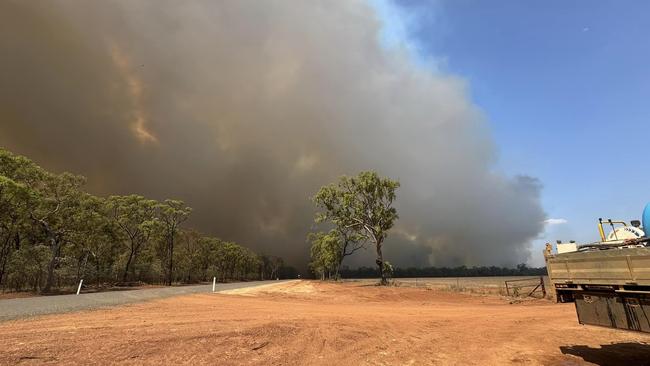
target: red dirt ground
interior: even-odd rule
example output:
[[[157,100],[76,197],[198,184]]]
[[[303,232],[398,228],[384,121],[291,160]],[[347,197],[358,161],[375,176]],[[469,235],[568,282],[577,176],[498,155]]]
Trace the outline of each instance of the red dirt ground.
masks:
[[[476,296],[437,290],[396,287],[383,288],[356,283],[340,284],[296,281],[251,289],[235,290],[229,293],[191,295],[108,309],[56,315],[0,323],[0,364],[113,364],[314,365],[563,365],[617,364],[636,365],[650,364],[650,335],[578,325],[572,304],[556,304],[544,299],[512,304],[506,299],[496,296]]]

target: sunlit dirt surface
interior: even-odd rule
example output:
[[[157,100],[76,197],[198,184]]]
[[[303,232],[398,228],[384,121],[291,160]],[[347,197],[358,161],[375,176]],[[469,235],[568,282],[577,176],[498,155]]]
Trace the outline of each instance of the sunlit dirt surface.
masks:
[[[650,364],[650,335],[578,325],[572,304],[556,304],[544,299],[514,303],[503,297],[469,295],[439,290],[399,287],[382,288],[364,283],[346,283],[342,284],[296,281],[218,294],[190,295],[108,309],[57,315],[0,323],[0,364],[114,364],[313,365],[499,365],[507,364],[544,365],[626,364],[631,365]]]

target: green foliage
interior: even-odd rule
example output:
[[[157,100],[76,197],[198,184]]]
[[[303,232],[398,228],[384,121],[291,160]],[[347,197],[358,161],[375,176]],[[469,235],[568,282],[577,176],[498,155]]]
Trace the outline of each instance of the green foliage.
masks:
[[[27,213],[26,208],[26,204],[30,199],[30,191],[24,184],[18,183],[9,178],[4,176],[0,176],[0,282],[1,284],[6,273],[7,265],[12,252],[17,249],[15,246],[16,237],[23,230],[26,223],[24,219]]]
[[[286,269],[284,261],[281,257],[273,256],[269,256],[265,254],[259,255],[260,271],[260,279],[276,279],[282,276],[283,272],[283,269]]]
[[[235,243],[222,241],[182,227],[192,211],[180,200],[167,200],[160,202],[137,195],[97,197],[83,191],[84,177],[67,173],[55,174],[45,171],[28,159],[0,148],[0,287],[4,289],[42,291],[47,292],[59,287],[72,287],[83,277],[84,284],[96,286],[125,282],[165,283],[209,281],[216,276],[220,281],[275,278],[289,272],[280,258],[259,255]]]
[[[383,277],[389,280],[393,277],[394,271],[393,266],[388,261],[384,261],[382,271]]]
[[[171,285],[173,281],[174,242],[179,232],[180,226],[183,222],[187,220],[191,211],[191,207],[185,207],[183,201],[167,199],[162,203],[157,205],[158,214],[157,214],[161,227],[166,247],[166,251],[165,253],[167,265],[165,268],[167,281],[167,285]]]
[[[38,245],[28,246],[26,245],[15,251],[9,261],[7,271],[7,283],[9,287],[19,291],[22,290],[31,290],[36,291],[45,285],[46,268],[50,255],[50,249],[44,245]]]
[[[318,275],[322,279],[337,279],[338,271],[337,271],[342,259],[342,243],[336,230],[332,230],[328,233],[319,232],[308,235],[312,244],[311,249],[311,258],[310,267],[314,273]]]
[[[399,182],[386,178],[382,178],[374,171],[365,171],[354,177],[342,176],[337,183],[322,187],[313,199],[319,209],[316,218],[316,223],[329,222],[334,226],[345,242],[351,241],[357,243],[367,240],[374,244],[377,254],[377,263],[382,285],[387,283],[382,250],[383,243],[398,217],[397,211],[393,206],[396,196],[396,191],[399,187]],[[343,258],[347,253],[343,249]]]
[[[131,195],[129,196],[112,196],[108,198],[107,206],[110,217],[117,231],[117,236],[126,248],[128,253],[122,275],[122,281],[124,282],[135,277],[135,264],[142,252],[148,250],[151,243],[152,236],[156,234],[160,227],[158,219],[156,215],[157,202],[138,195]]]

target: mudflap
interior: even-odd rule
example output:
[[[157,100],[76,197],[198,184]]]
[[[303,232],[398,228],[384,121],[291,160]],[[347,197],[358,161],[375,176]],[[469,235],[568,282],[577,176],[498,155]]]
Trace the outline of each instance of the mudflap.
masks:
[[[581,324],[594,325],[627,330],[646,332],[650,333],[650,298],[636,294],[623,294],[604,292],[583,292],[575,294],[575,304],[579,322]]]

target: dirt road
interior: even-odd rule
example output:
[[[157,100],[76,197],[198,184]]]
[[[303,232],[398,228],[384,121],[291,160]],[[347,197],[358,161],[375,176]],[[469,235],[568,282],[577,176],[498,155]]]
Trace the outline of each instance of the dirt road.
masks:
[[[112,363],[135,364],[298,365],[554,365],[616,364],[637,365],[650,364],[650,337],[646,335],[578,325],[572,304],[556,304],[543,299],[512,304],[508,300],[497,296],[478,296],[418,288],[382,288],[355,283],[335,284],[299,281],[258,288],[234,290],[219,294],[198,294],[112,308],[5,322],[0,324],[0,364],[56,363],[61,364],[101,364]]]

